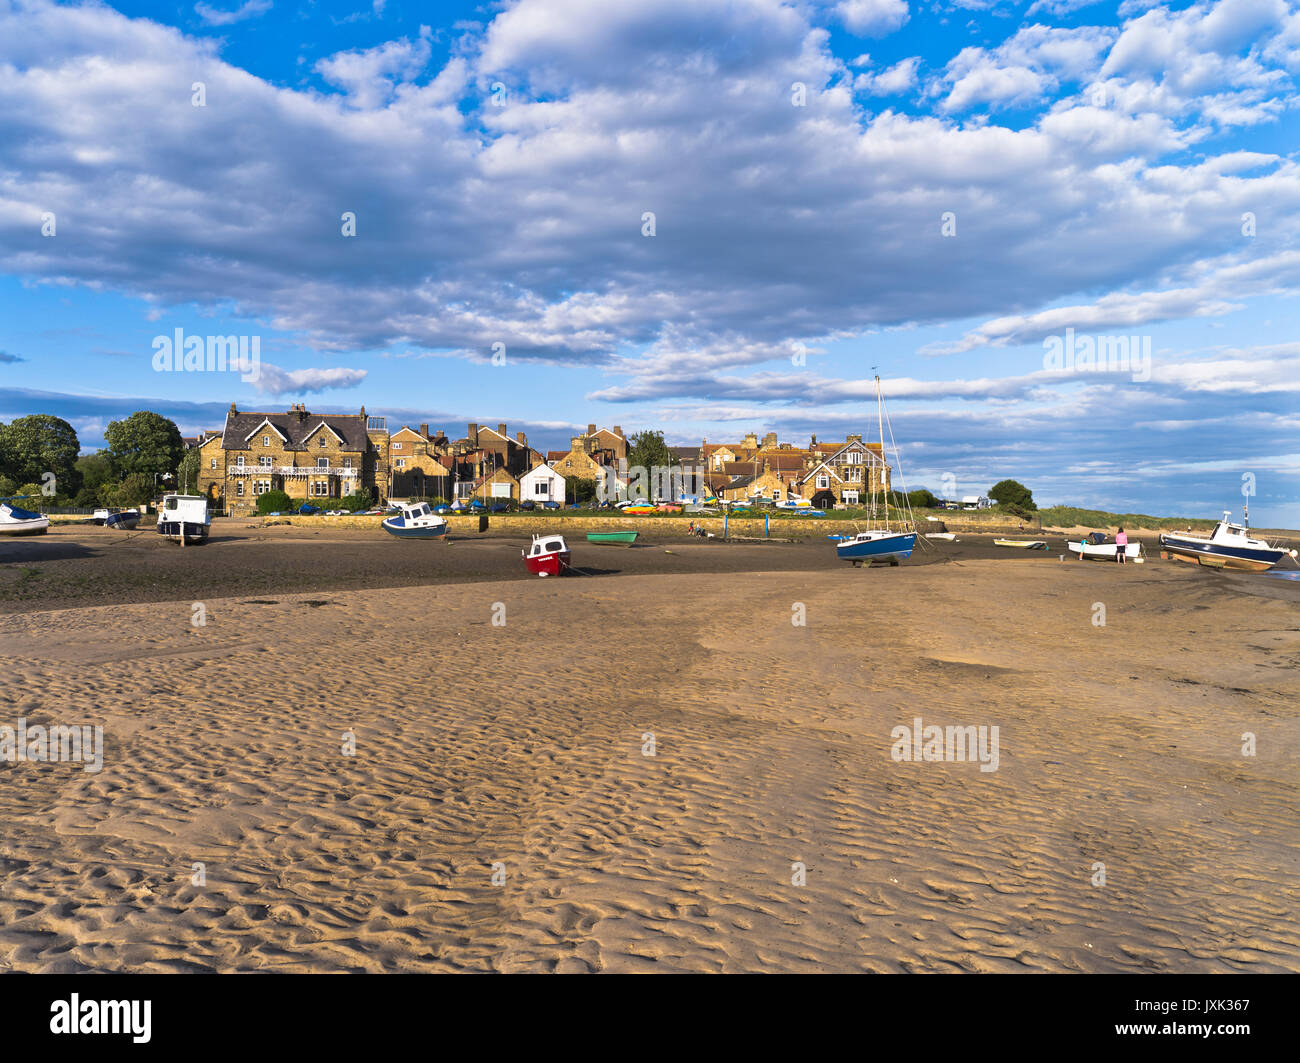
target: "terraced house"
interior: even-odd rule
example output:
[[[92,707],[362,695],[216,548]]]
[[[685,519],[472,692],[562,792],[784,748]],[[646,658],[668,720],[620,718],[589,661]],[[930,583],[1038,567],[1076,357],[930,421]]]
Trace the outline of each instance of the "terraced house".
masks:
[[[233,516],[254,513],[259,496],[271,490],[282,490],[295,500],[328,506],[329,501],[360,491],[377,501],[387,496],[389,472],[389,440],[384,417],[368,417],[363,406],[359,414],[314,414],[298,403],[285,412],[243,412],[232,403],[220,441],[211,440],[201,448],[202,460],[199,489]]]
[[[761,439],[751,431],[738,443],[711,444],[704,440],[693,458],[706,468],[707,485],[718,496],[728,500],[806,498],[822,508],[838,505],[856,506],[865,503],[873,490],[890,489],[890,471],[878,444],[863,443],[861,435],[849,435],[844,442],[819,442],[814,435],[806,448],[779,442],[776,433],[769,432]],[[687,461],[687,448],[673,448],[680,460]]]

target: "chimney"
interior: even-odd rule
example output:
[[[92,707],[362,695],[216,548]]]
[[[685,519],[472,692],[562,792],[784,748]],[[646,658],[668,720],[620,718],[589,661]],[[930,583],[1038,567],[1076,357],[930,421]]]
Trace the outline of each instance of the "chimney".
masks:
[[[420,424],[420,433],[422,437],[428,438],[429,433],[427,424]]]
[[[623,433],[621,427],[617,425],[615,425],[613,430],[615,434],[621,437],[623,436]]]
[[[497,427],[498,434],[504,437],[507,435],[507,425],[504,423],[499,423]]]
[[[478,425],[475,423],[469,423],[467,427],[467,437],[472,447],[473,446],[477,446],[478,432]]]
[[[238,412],[236,407],[236,403],[232,402],[230,409],[230,413],[234,414]]]
[[[810,449],[814,448],[817,442],[815,434],[810,437]]]
[[[593,424],[588,424],[587,429],[587,435],[591,436],[596,433],[596,426],[593,422]]]
[[[527,446],[526,436],[524,432],[518,431],[516,434],[516,439],[520,447]]]

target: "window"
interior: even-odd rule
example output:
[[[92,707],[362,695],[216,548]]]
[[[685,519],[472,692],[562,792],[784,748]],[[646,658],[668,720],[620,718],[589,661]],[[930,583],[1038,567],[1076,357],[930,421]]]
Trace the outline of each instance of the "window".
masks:
[[[320,439],[320,444],[319,444],[321,448],[325,448],[327,444],[327,440],[323,432]]]
[[[843,493],[843,502],[846,504],[856,504],[859,500],[859,493],[855,490],[845,490]]]
[[[852,451],[846,455],[846,462],[849,464],[861,464],[863,459],[862,452]]]
[[[329,484],[327,480],[317,480],[312,483],[312,495],[318,497],[327,496],[329,493]]]
[[[245,459],[243,455],[236,456],[236,467],[243,468],[245,464]]]
[[[351,457],[343,458],[343,467],[346,469],[353,469],[353,460]]]
[[[270,446],[270,436],[263,436],[262,443],[265,448]]]
[[[215,470],[218,465],[218,461],[215,457],[210,460],[210,469]]]
[[[393,443],[393,450],[398,450],[402,449],[403,444],[400,442]]]
[[[316,468],[323,470],[329,468],[329,458],[318,458],[316,461]]]
[[[819,474],[816,481],[817,487],[820,489],[825,489],[829,488],[829,474]]]
[[[261,456],[259,459],[259,466],[266,468],[272,467],[272,456]]]
[[[534,492],[536,497],[549,497],[550,493],[550,482],[543,479],[540,479],[535,482],[535,488]]]
[[[406,458],[399,458],[395,460],[395,467],[398,469],[404,469],[406,464]]]
[[[244,494],[244,487],[245,483],[242,479],[236,483],[236,495],[242,497]]]
[[[268,492],[271,490],[271,482],[268,480],[260,480],[254,482],[254,494],[259,496]]]

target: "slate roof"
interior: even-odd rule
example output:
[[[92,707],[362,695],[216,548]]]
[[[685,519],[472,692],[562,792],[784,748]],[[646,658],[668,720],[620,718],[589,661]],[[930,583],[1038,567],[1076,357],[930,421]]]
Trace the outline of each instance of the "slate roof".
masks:
[[[276,413],[239,411],[228,413],[223,437],[225,450],[247,449],[251,444],[247,440],[265,422],[269,422],[285,439],[284,450],[303,451],[308,449],[307,440],[323,422],[343,439],[345,449],[363,453],[368,449],[369,443],[365,416],[357,414],[318,414],[297,411]]]

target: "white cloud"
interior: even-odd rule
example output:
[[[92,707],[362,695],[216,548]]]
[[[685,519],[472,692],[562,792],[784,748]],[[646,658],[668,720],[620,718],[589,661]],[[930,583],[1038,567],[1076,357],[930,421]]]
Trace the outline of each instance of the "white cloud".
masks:
[[[836,6],[836,13],[846,29],[860,37],[882,37],[899,29],[910,18],[907,0],[842,0]]]
[[[367,376],[367,371],[347,368],[313,368],[289,371],[263,361],[260,366],[260,374],[251,382],[258,392],[271,395],[306,394],[338,389],[357,388]]]
[[[871,95],[899,95],[917,86],[917,71],[921,57],[909,57],[876,74],[863,73],[854,80],[854,88]]]
[[[318,61],[314,68],[327,82],[345,90],[356,107],[368,110],[382,106],[390,100],[399,85],[413,80],[421,74],[429,62],[430,46],[428,39],[422,37],[413,42],[404,38],[366,50],[339,52]]]
[[[1242,212],[1260,217],[1259,286],[1282,286],[1285,267],[1276,255],[1299,245],[1300,170],[1290,159],[1214,155],[1165,85],[1110,78],[1111,105],[1098,110],[1068,99],[1019,129],[895,111],[864,115],[851,90],[850,69],[828,52],[827,33],[778,0],[522,0],[454,43],[452,60],[432,70],[425,36],[324,59],[320,75],[345,93],[280,88],[222,61],[213,43],[97,5],[75,8],[31,0],[20,9],[0,6],[0,270],[50,284],[96,286],[148,298],[153,309],[193,303],[259,318],[324,350],[349,351],[403,347],[485,358],[502,342],[511,360],[639,369],[624,354],[647,348],[646,374],[686,395],[709,365],[747,366],[786,357],[792,343],[890,325],[1027,318],[1058,302],[1099,303],[1098,292],[1153,293],[1137,305],[1191,315],[1239,300],[1248,287],[1208,287],[1197,265],[1237,245]],[[1104,59],[1104,31],[1024,28],[993,51],[974,49],[950,69],[959,79],[982,69],[1021,69],[1040,81],[1087,83]],[[77,240],[32,242],[29,227],[48,209]],[[909,85],[918,70],[909,58],[869,77]],[[1010,342],[1024,322],[977,334],[975,346]],[[192,108],[188,88],[197,78],[222,105]],[[1199,143],[1207,158],[1193,165],[1163,155]],[[506,107],[493,107],[487,90],[498,77],[511,87]],[[790,106],[789,85],[808,84],[808,106]],[[958,238],[940,236],[944,211],[958,215]],[[341,212],[356,212],[358,236],[340,235]],[[640,235],[645,211],[656,213],[657,236]]]
[[[935,82],[935,91],[948,91],[941,107],[948,112],[960,112],[979,105],[998,107],[1023,106],[1040,103],[1066,83],[1077,83],[1095,73],[1101,62],[1101,57],[1117,34],[1110,28],[1084,27],[1069,29],[1033,25],[1024,28],[995,49],[975,47],[965,48],[947,64],[942,77]]]
[[[272,9],[272,0],[247,0],[240,7],[230,10],[220,9],[203,2],[197,3],[194,10],[206,24],[217,26],[228,25],[263,14]]]

